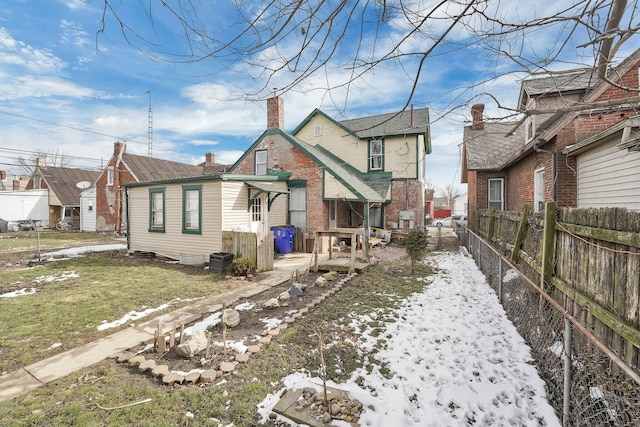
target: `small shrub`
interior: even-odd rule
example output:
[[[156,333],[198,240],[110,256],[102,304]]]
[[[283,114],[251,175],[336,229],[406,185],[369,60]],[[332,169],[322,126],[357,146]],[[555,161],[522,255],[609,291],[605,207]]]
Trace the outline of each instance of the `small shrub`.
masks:
[[[255,273],[257,267],[256,263],[253,259],[245,257],[241,257],[243,258],[238,258],[233,260],[230,267],[231,273],[235,276],[246,276]]]
[[[407,252],[411,259],[411,274],[413,275],[415,272],[415,265],[417,261],[422,259],[427,251],[428,245],[428,234],[426,231],[422,231],[418,229],[414,229],[409,233],[405,244]]]

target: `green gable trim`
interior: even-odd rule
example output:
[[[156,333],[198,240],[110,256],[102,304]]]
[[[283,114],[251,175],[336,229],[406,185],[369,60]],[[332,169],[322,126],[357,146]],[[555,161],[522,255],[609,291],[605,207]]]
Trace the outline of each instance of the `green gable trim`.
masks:
[[[307,180],[305,179],[294,179],[288,181],[288,187],[291,188],[303,188],[307,186]]]
[[[320,110],[316,108],[313,112],[306,117],[291,133],[291,135],[296,136],[311,120],[311,119],[317,115],[320,115],[346,132],[354,136],[356,136],[354,132]]]

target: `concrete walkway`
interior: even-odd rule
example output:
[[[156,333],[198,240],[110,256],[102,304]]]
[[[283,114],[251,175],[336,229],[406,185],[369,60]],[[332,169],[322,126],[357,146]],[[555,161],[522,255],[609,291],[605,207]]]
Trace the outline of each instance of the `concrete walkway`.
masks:
[[[153,341],[155,332],[160,322],[164,331],[172,329],[174,320],[177,325],[192,322],[222,309],[223,304],[231,305],[243,298],[249,298],[288,281],[296,270],[303,271],[308,269],[310,264],[310,254],[295,253],[279,256],[275,261],[275,270],[262,273],[259,283],[238,281],[234,289],[224,293],[210,296],[190,305],[147,321],[139,323],[132,327],[114,333],[109,336],[48,358],[24,367],[16,371],[0,376],[0,401],[6,401],[28,391],[56,380],[78,370],[85,368],[101,361],[116,353]]]

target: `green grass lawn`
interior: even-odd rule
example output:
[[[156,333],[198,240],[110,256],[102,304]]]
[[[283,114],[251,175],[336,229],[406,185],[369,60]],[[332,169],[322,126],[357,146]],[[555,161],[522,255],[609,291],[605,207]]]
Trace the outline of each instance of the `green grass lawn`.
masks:
[[[185,300],[206,296],[229,286],[216,274],[189,274],[187,270],[172,268],[161,262],[146,261],[109,252],[55,262],[49,262],[33,267],[2,271],[0,278],[0,294],[24,288],[36,288],[36,293],[10,298],[0,298],[0,323],[2,327],[0,338],[0,372],[10,371],[112,333],[117,329],[98,330],[97,326],[105,320],[110,322],[118,319],[130,311],[140,311],[146,308],[153,308],[177,299]],[[171,305],[167,310],[174,310],[187,302],[181,301]],[[60,347],[50,348],[54,343],[61,343]]]
[[[313,333],[319,328],[327,341],[335,344],[326,348],[324,356],[331,380],[342,382],[357,368],[375,363],[375,354],[361,356],[348,341],[354,339],[349,326],[350,315],[377,312],[376,322],[382,323],[394,319],[392,310],[410,295],[423,289],[426,283],[416,279],[431,273],[421,264],[415,277],[411,276],[407,258],[377,265],[364,274],[353,278],[344,288],[290,327],[234,374],[229,376],[219,385],[165,387],[132,369],[111,361],[102,362],[0,404],[0,420],[7,425],[18,426],[80,425],[87,426],[212,426],[232,424],[236,427],[257,425],[256,405],[270,393],[274,393],[283,386],[278,382],[288,374],[298,370],[308,370],[316,376],[319,365],[317,336]],[[215,275],[183,276],[172,271],[148,265],[131,265],[126,262],[109,262],[109,257],[93,257],[56,264],[40,269],[15,272],[12,280],[28,280],[36,276],[70,269],[80,275],[77,279],[51,284],[35,295],[0,302],[0,312],[18,331],[3,339],[2,345],[20,346],[22,353],[40,350],[61,339],[70,345],[69,340],[86,341],[99,336],[94,327],[104,318],[115,318],[132,309],[138,309],[143,305],[150,307],[177,297],[186,298],[216,291]],[[380,336],[380,346],[384,345],[385,336]],[[149,399],[146,403],[127,406]],[[12,310],[7,315],[5,304]]]

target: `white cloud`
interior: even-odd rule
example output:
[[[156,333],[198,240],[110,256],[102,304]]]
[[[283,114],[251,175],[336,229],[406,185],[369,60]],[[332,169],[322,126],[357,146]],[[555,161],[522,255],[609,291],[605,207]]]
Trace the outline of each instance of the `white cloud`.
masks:
[[[93,93],[91,89],[85,88],[68,81],[53,77],[47,78],[40,78],[31,76],[17,77],[13,80],[3,80],[0,84],[0,100],[14,100],[32,97],[44,97],[57,96],[79,98],[91,96]]]
[[[14,39],[5,28],[0,28],[0,64],[4,64],[3,68],[7,65],[11,65],[24,67],[30,71],[40,74],[52,73],[58,74],[65,68],[66,64],[61,59],[57,57],[48,49],[39,49],[20,41]]]
[[[83,47],[89,43],[89,34],[83,30],[81,25],[79,23],[70,21],[63,19],[60,24],[62,31],[60,38],[60,42],[64,44],[71,43],[79,47]]]

